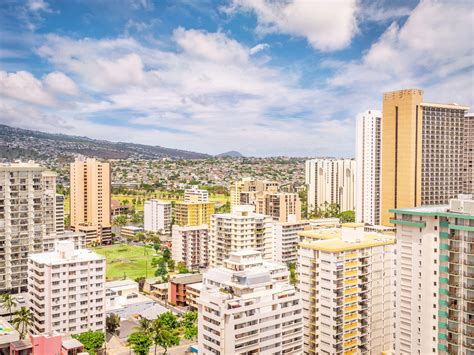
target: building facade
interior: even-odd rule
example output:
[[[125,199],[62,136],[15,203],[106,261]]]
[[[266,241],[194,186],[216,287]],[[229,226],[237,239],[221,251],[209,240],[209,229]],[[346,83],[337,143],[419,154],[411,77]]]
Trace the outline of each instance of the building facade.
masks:
[[[172,230],[172,258],[177,262],[182,262],[190,269],[204,268],[208,266],[209,262],[209,240],[208,225],[192,226],[184,226],[173,225]]]
[[[351,159],[343,159],[339,160],[329,159],[315,159],[306,161],[305,168],[305,179],[307,187],[307,194],[308,211],[312,211],[317,208],[325,210],[328,205],[334,204],[338,206],[340,211],[354,210],[355,206],[355,160]]]
[[[47,173],[44,168],[34,163],[22,163],[0,164],[0,292],[11,291],[15,292],[26,291],[27,283],[27,276],[28,255],[35,252],[41,252],[43,247],[43,240],[49,233],[54,233],[55,227],[55,198],[52,194],[55,183],[52,178],[54,174]]]
[[[256,212],[262,214],[270,216],[273,220],[281,222],[292,222],[301,220],[301,204],[299,196],[297,193],[280,192],[260,192],[256,194],[254,203],[256,208]]]
[[[393,208],[407,208],[425,205],[433,205],[446,204],[450,198],[457,196],[463,189],[464,126],[465,115],[469,107],[455,104],[440,104],[423,102],[423,91],[416,89],[411,89],[385,93],[383,97],[382,147],[381,222],[384,226],[389,224],[390,214],[389,210]]]
[[[470,113],[465,115],[464,134],[464,158],[463,165],[464,163],[463,172],[464,176],[463,179],[464,183],[463,194],[474,194],[474,113]]]
[[[452,199],[449,205],[396,209],[391,209],[392,217],[389,221],[396,226],[397,249],[396,284],[395,353],[424,354],[430,353],[453,354],[470,354],[474,352],[474,201],[471,195],[460,195],[458,199]]]
[[[246,177],[231,184],[230,189],[230,200],[231,206],[235,206],[249,204],[255,204],[257,193],[270,192],[278,192],[279,188],[279,183],[274,181],[262,180]]]
[[[272,222],[272,239],[273,261],[283,263],[285,264],[297,262],[297,252],[299,240],[298,233],[311,227],[309,221],[299,221],[297,222]]]
[[[55,230],[57,234],[61,234],[64,233],[65,229],[64,212],[64,195],[58,194],[56,194],[56,204],[55,208],[56,212],[55,218],[56,220]]]
[[[253,250],[248,249],[230,253],[228,260],[224,261],[223,266],[208,270],[203,277],[203,282],[197,302],[198,306],[198,344],[201,354],[301,354],[303,349],[303,332],[302,309],[300,296],[293,286],[288,283],[288,271],[285,265],[263,261],[260,253]]]
[[[209,248],[210,266],[221,266],[224,260],[228,258],[231,252],[237,251],[243,249],[254,249],[262,253],[263,259],[272,260],[272,235],[271,218],[254,212],[254,206],[248,205],[232,206],[232,212],[223,214],[214,214],[212,217],[211,226],[209,231],[210,239]]]
[[[107,244],[111,244],[111,217],[110,208],[111,204],[110,185],[110,167],[109,163],[103,163],[93,159],[78,158],[70,166],[70,221],[72,230],[85,232],[87,236],[87,243]]]
[[[197,185],[192,187],[192,188],[184,190],[184,202],[197,202],[202,203],[209,202],[208,195],[209,195],[207,190],[202,189],[198,189]]]
[[[30,255],[28,262],[28,304],[33,316],[33,325],[30,331],[35,334],[57,332],[61,334],[76,334],[91,330],[105,331],[105,258],[86,249],[74,249],[74,243],[70,241],[57,241],[55,251]]]
[[[170,233],[171,229],[172,217],[172,207],[170,202],[155,200],[157,199],[152,199],[154,200],[145,201],[144,208],[144,227],[145,231]]]
[[[174,210],[174,224],[181,226],[197,226],[205,224],[210,225],[211,217],[215,211],[215,204],[211,202],[200,203],[196,202],[176,202]]]
[[[317,230],[310,242],[301,243],[298,254],[298,273],[299,287],[303,301],[305,333],[304,354],[379,354],[391,351],[393,344],[393,284],[394,250],[395,238],[383,235],[364,233],[363,225],[354,224],[345,226],[328,234]]]
[[[381,174],[380,170],[381,158],[381,138],[382,115],[380,111],[373,110],[369,110],[357,116],[356,141],[356,203],[356,222],[376,225],[380,225],[380,198]]]
[[[202,282],[202,274],[193,274],[189,273],[187,274],[181,274],[175,275],[170,278],[168,282],[168,303],[175,306],[185,307],[188,305],[187,294],[187,288],[189,285],[196,284]]]

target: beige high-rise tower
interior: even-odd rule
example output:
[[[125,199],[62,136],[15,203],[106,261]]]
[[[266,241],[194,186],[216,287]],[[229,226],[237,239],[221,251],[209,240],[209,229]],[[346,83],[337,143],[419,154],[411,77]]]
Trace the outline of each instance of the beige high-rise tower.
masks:
[[[469,107],[453,104],[423,103],[423,91],[416,89],[410,89],[385,93],[383,97],[382,148],[381,224],[389,225],[390,214],[389,209],[394,208],[406,208],[427,205],[445,204],[451,198],[462,192],[463,177],[462,173],[463,153],[464,116]]]
[[[88,159],[80,158],[70,165],[70,193],[71,229],[86,233],[86,240],[87,244],[94,243],[107,244],[111,242],[110,201],[110,167],[109,163],[103,163],[93,159]]]

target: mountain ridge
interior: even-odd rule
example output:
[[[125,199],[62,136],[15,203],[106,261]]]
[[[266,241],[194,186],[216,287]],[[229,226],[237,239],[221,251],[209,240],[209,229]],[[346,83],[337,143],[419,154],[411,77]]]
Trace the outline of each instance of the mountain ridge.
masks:
[[[162,158],[183,159],[204,159],[211,158],[212,155],[190,151],[164,147],[125,142],[115,142],[94,139],[84,136],[78,136],[63,134],[45,132],[14,127],[3,124],[0,124],[0,157],[8,160],[17,159],[28,159],[47,158],[52,156],[61,157],[75,156],[79,154],[104,159],[158,159]]]

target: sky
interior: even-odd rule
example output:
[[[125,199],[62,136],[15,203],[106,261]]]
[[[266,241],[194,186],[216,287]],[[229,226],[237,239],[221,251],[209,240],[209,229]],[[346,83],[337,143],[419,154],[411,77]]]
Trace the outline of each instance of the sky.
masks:
[[[102,139],[156,145],[213,154],[236,150],[247,156],[320,156],[353,157],[355,149],[355,123],[357,115],[368,109],[381,109],[382,92],[411,88],[424,89],[424,101],[474,105],[474,3],[470,0],[425,1],[375,0],[69,0],[1,0],[0,5],[0,123],[23,128]]]

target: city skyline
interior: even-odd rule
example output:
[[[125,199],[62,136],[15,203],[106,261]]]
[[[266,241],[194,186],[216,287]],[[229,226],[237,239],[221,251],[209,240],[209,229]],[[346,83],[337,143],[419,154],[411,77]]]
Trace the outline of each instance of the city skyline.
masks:
[[[348,157],[355,155],[355,123],[357,114],[368,109],[381,109],[383,92],[405,88],[424,89],[426,102],[474,104],[472,55],[473,47],[469,32],[472,10],[467,1],[447,2],[385,2],[349,1],[318,11],[308,11],[306,1],[296,1],[277,4],[264,1],[174,2],[131,1],[112,7],[109,2],[59,2],[38,0],[4,2],[0,8],[1,51],[0,56],[0,123],[49,132],[72,134],[116,141],[127,141],[216,154],[233,149],[250,156],[325,156]],[[436,48],[441,41],[447,46],[441,51]]]

